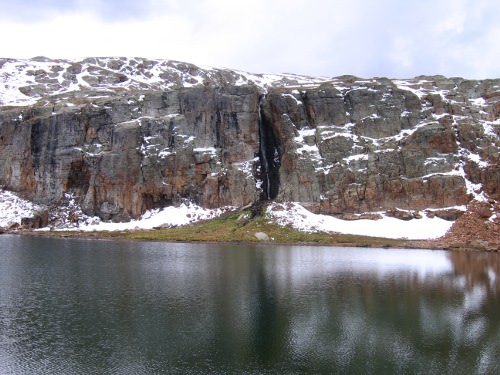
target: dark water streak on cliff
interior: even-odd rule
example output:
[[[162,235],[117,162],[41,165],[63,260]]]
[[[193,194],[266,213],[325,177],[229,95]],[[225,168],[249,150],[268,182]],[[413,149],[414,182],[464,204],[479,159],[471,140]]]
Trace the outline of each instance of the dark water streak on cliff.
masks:
[[[277,195],[279,190],[279,175],[280,159],[278,146],[274,134],[271,123],[268,120],[264,108],[266,97],[262,95],[259,101],[259,156],[261,163],[261,178],[263,182],[263,191],[261,197],[262,200],[274,199]]]

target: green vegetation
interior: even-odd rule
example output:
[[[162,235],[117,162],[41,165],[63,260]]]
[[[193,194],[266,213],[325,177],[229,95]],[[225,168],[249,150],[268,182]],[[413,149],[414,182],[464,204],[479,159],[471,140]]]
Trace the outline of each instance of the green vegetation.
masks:
[[[258,232],[263,232],[267,234],[273,243],[339,245],[383,247],[393,247],[404,246],[406,241],[353,235],[322,233],[309,233],[296,230],[289,226],[283,227],[271,222],[263,216],[257,216],[251,219],[250,211],[228,213],[218,218],[191,225],[167,229],[108,232],[50,232],[50,236],[73,237],[122,238],[127,239],[165,241],[194,242],[260,242],[254,235]]]

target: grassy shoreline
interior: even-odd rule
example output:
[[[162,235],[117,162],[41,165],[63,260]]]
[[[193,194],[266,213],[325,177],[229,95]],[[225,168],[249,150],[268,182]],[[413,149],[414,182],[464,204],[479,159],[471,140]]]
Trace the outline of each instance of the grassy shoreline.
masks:
[[[40,236],[66,238],[122,239],[150,241],[214,243],[250,243],[296,245],[313,245],[386,248],[392,247],[441,249],[439,246],[433,246],[427,241],[415,241],[354,235],[319,232],[310,233],[297,230],[289,226],[283,227],[271,222],[263,216],[257,216],[250,219],[248,212],[232,212],[217,218],[189,225],[163,229],[146,230],[142,229],[119,231],[95,231],[91,232],[81,231],[29,231],[24,233]],[[259,232],[263,232],[269,237],[269,241],[261,241],[254,234]]]
[[[10,233],[26,234],[45,237],[62,238],[115,239],[149,241],[208,243],[244,243],[286,245],[312,245],[346,247],[386,248],[404,248],[437,250],[484,251],[488,250],[469,243],[447,243],[440,240],[417,240],[395,239],[344,234],[319,232],[310,233],[297,230],[289,226],[283,227],[271,222],[263,216],[256,216],[252,218],[248,211],[241,211],[228,213],[217,218],[188,225],[164,229],[147,230],[143,229],[118,231],[36,231],[32,230],[12,232]],[[269,241],[261,241],[254,234],[259,232],[263,232],[269,237]]]

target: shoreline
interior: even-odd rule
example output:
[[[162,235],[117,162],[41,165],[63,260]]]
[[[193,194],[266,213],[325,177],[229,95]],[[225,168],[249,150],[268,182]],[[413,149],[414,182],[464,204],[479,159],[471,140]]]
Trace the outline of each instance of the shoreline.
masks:
[[[316,230],[312,231],[300,229],[293,225],[285,224],[270,220],[260,210],[258,215],[241,209],[227,212],[215,218],[203,219],[188,224],[172,225],[163,228],[159,227],[150,229],[140,228],[128,229],[124,228],[111,230],[103,229],[86,230],[76,227],[59,230],[52,228],[30,228],[19,226],[12,228],[0,227],[0,233],[35,236],[53,238],[65,238],[110,240],[130,240],[193,243],[204,243],[249,244],[299,246],[303,245],[314,246],[423,249],[435,250],[500,252],[500,238],[495,237],[496,227],[489,226],[482,228],[475,210],[470,211],[457,220],[451,228],[442,236],[430,239],[424,239],[392,238]],[[482,229],[471,232],[471,228]]]
[[[368,237],[374,240],[372,243],[367,242],[367,237],[363,236],[349,235],[353,237],[353,241],[348,242],[342,241],[335,241],[335,234],[326,234],[332,237],[332,241],[327,243],[310,240],[311,241],[278,241],[274,240],[264,241],[256,239],[254,240],[229,240],[223,239],[219,240],[193,239],[189,240],[177,238],[151,238],[146,235],[151,230],[99,231],[92,232],[80,231],[42,231],[21,229],[23,230],[0,230],[0,235],[24,235],[38,237],[61,239],[82,239],[106,241],[106,240],[119,241],[155,242],[174,243],[215,244],[253,245],[262,246],[270,245],[275,246],[315,246],[338,247],[345,247],[373,249],[418,249],[443,251],[474,252],[500,252],[500,245],[495,244],[489,247],[481,245],[481,240],[477,240],[477,243],[472,242],[458,243],[449,243],[445,239],[441,238],[430,240],[421,240],[391,239],[379,237]],[[168,231],[175,228],[164,229],[161,231]],[[359,236],[359,241],[355,240]],[[190,227],[196,227],[196,224]],[[310,233],[303,233],[307,235]]]

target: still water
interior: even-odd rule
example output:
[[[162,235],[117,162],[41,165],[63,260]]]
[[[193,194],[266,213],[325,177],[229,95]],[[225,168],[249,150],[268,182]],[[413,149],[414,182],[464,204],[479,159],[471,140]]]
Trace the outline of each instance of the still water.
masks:
[[[362,249],[354,248],[181,244],[93,240],[53,239],[4,235],[0,237],[0,374],[275,374],[335,373],[348,374],[496,374],[500,373],[500,254],[472,253],[452,253],[441,251]]]

